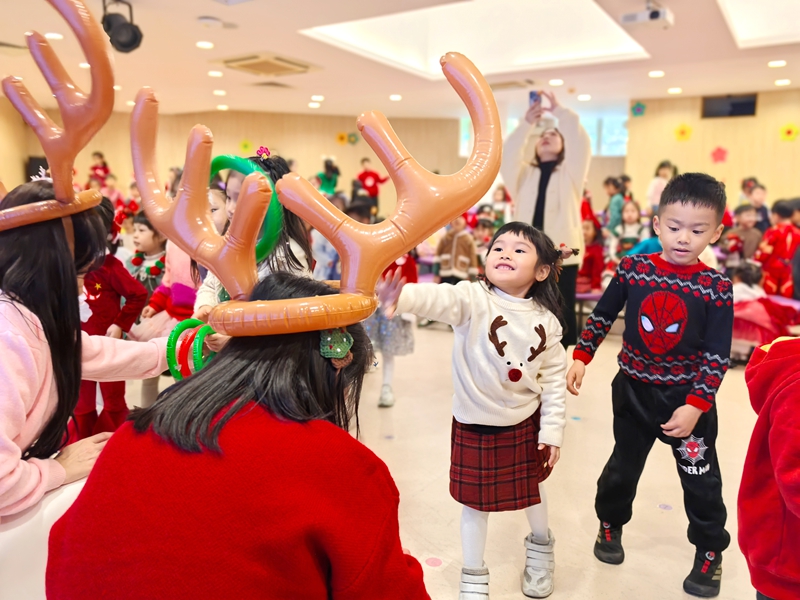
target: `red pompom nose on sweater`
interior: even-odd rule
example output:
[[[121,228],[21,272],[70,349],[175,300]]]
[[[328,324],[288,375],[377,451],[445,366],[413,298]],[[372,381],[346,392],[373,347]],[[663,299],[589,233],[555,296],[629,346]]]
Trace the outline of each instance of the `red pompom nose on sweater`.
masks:
[[[508,374],[509,379],[513,382],[518,382],[521,378],[522,376],[522,372],[518,369],[511,369]]]

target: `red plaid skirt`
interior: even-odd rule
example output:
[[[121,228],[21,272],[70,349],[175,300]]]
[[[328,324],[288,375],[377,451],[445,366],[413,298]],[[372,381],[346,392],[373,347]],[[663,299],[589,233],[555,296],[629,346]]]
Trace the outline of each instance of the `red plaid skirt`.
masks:
[[[462,504],[481,511],[494,512],[523,509],[541,502],[538,484],[549,476],[552,467],[544,466],[549,456],[549,447],[538,451],[538,440],[540,413],[538,409],[531,417],[516,425],[506,428],[489,428],[459,423],[454,419],[452,425],[451,448],[450,491],[453,498]]]

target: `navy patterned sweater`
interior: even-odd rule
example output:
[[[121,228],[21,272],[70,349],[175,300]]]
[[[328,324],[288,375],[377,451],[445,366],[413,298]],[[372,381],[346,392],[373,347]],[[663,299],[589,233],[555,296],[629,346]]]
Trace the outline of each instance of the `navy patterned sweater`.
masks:
[[[706,412],[712,407],[718,389],[728,367],[733,323],[733,305],[732,284],[726,277],[700,262],[694,265],[682,266],[666,262],[659,254],[629,256],[622,259],[614,277],[588,320],[572,357],[588,364],[621,310],[627,305],[622,349],[617,361],[624,373],[640,381],[660,385],[693,384],[686,402]]]

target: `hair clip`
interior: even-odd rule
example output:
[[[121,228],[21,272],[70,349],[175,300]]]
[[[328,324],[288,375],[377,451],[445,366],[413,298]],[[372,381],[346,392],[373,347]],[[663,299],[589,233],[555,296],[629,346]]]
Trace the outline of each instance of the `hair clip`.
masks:
[[[320,354],[325,358],[330,358],[335,368],[340,369],[346,367],[352,362],[353,358],[351,351],[354,341],[352,336],[343,328],[324,330],[320,332]]]
[[[48,176],[46,171],[44,167],[40,165],[38,175],[30,177],[31,181],[46,181],[52,183],[52,178]]]
[[[257,152],[257,156],[263,160],[266,160],[271,154],[268,148],[263,146],[260,146]]]

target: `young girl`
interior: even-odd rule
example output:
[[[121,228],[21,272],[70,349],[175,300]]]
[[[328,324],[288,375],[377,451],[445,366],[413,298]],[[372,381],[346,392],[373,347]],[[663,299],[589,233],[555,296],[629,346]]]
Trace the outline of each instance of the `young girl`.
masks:
[[[609,229],[609,235],[607,241],[607,247],[609,259],[613,264],[613,269],[616,270],[616,265],[622,257],[628,254],[630,250],[643,240],[650,237],[648,227],[641,223],[641,211],[639,205],[634,201],[624,202],[621,213],[622,222],[617,226]]]
[[[149,301],[150,296],[160,284],[165,269],[166,237],[156,230],[142,211],[134,217],[133,243],[136,252],[132,258],[128,260],[126,266],[131,275],[146,287]]]
[[[604,268],[604,250],[601,231],[596,220],[587,219],[582,221],[582,228],[585,246],[585,252],[578,275],[576,289],[578,293],[598,292],[602,290],[601,280]]]
[[[117,227],[114,220],[115,214],[111,201],[104,197],[102,203],[96,210],[102,220],[107,236],[107,252],[101,267],[86,274],[83,281],[87,304],[92,314],[82,325],[81,329],[90,335],[110,337],[120,339],[123,333],[129,331],[145,305],[148,292],[141,283],[132,277],[115,255],[117,244]],[[125,381],[104,382],[99,384],[103,400],[103,409],[99,417],[96,410],[97,382],[84,379],[81,383],[79,399],[70,428],[70,441],[80,440],[101,432],[114,432],[124,421],[129,413],[125,399]],[[124,306],[120,308],[122,298],[126,300]]]
[[[335,194],[340,172],[332,159],[326,159],[324,162],[324,170],[316,175],[320,181],[320,185],[319,189],[323,194],[330,195]]]
[[[312,241],[312,250],[315,263],[313,274],[315,279],[325,281],[337,280],[341,279],[341,267],[338,253],[331,243],[322,235],[317,230],[312,230],[310,234]],[[342,212],[346,211],[346,199],[337,194],[329,198],[332,205]]]
[[[623,186],[621,181],[613,177],[608,177],[603,184],[605,190],[609,197],[609,203],[606,208],[605,213],[605,220],[606,228],[610,231],[622,223],[622,210],[625,203],[623,195]]]
[[[105,185],[106,179],[110,172],[108,165],[102,152],[96,151],[91,154],[92,162],[89,172],[89,180],[95,179],[99,182],[101,187]]]
[[[456,336],[453,353],[454,396],[451,450],[450,493],[463,506],[461,530],[464,565],[461,578],[461,600],[489,599],[489,571],[483,560],[490,512],[524,509],[532,532],[524,540],[527,558],[521,591],[531,597],[545,597],[553,592],[554,538],[548,527],[546,501],[542,484],[559,459],[565,425],[566,353],[560,342],[563,332],[561,297],[556,283],[562,255],[544,233],[523,222],[510,222],[498,230],[490,245],[484,281],[444,285],[421,284],[404,286],[399,272],[379,285],[378,292],[386,316],[408,312],[453,325]]]

